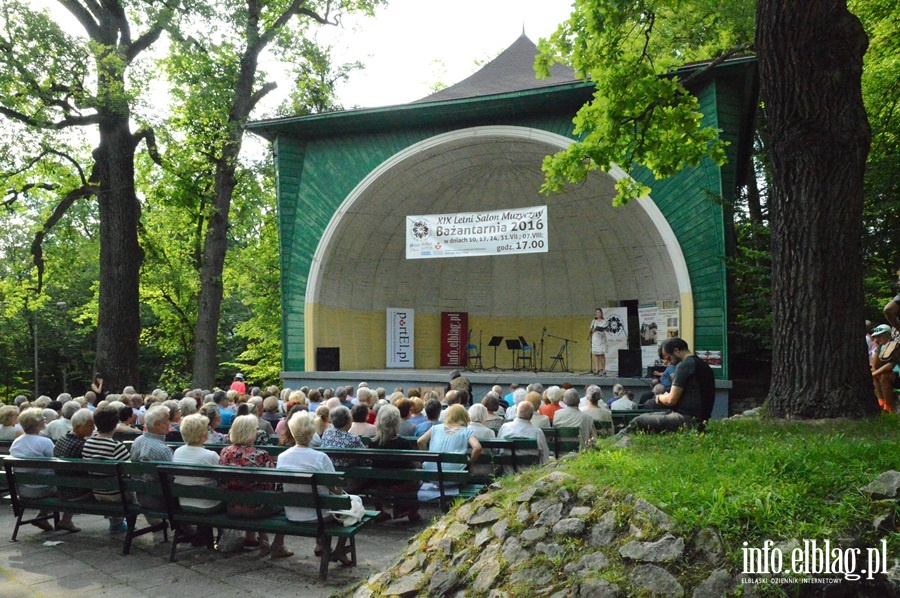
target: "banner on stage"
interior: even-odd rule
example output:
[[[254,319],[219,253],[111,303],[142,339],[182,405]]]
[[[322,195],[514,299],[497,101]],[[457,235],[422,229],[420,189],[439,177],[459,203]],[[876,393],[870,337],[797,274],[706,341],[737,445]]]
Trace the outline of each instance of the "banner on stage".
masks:
[[[640,340],[642,355],[642,367],[646,367],[655,365],[658,359],[658,345],[661,340],[658,333],[657,308],[656,304],[638,306],[638,320],[640,324]]]
[[[466,349],[468,332],[468,312],[441,312],[441,344],[440,367],[465,367],[467,363],[467,353]]]
[[[406,259],[422,259],[532,253],[543,253],[549,250],[547,205],[526,208],[466,213],[406,216]]]
[[[627,307],[609,307],[603,309],[604,316],[607,321],[609,326],[607,330],[607,343],[608,351],[606,355],[606,370],[618,373],[619,369],[618,356],[619,349],[628,349],[628,330]]]
[[[402,308],[387,308],[386,317],[386,368],[414,368],[414,310]]]

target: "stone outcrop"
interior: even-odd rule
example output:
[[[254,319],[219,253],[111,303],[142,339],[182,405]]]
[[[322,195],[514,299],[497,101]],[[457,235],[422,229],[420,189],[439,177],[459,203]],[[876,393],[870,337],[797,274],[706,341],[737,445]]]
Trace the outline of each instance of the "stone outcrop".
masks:
[[[409,543],[407,550],[387,571],[374,575],[354,592],[354,598],[402,597],[503,598],[530,596],[537,598],[608,598],[638,595],[673,597],[712,598],[725,595],[756,596],[758,587],[741,584],[742,574],[727,568],[722,538],[714,527],[705,527],[686,536],[680,535],[668,514],[648,501],[629,495],[622,498],[588,485],[577,487],[575,477],[556,469],[514,494],[495,484],[492,491],[456,508]],[[887,472],[862,490],[878,501],[895,503],[899,473]],[[900,589],[900,564],[895,564],[881,583],[893,590]],[[781,540],[777,546],[787,553],[799,544],[796,539]],[[876,526],[887,527],[887,515]]]

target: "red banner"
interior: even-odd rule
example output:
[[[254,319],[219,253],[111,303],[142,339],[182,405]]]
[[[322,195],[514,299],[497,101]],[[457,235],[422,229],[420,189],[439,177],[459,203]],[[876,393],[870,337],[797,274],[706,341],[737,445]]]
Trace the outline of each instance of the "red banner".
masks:
[[[466,347],[468,339],[468,312],[441,312],[441,344],[440,367],[465,367],[467,363],[467,354]]]

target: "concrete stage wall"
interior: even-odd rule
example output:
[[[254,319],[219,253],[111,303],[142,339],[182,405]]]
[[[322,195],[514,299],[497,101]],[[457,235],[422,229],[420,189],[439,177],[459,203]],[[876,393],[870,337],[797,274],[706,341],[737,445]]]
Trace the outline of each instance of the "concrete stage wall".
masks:
[[[331,388],[349,385],[356,387],[360,382],[366,382],[370,388],[384,387],[389,395],[398,386],[404,389],[445,386],[449,382],[450,369],[381,369],[377,370],[352,370],[328,372],[281,372],[285,387],[297,389],[303,386]],[[511,382],[525,386],[537,381],[547,387],[568,382],[582,393],[588,385],[595,384],[603,389],[605,397],[610,397],[613,385],[619,383],[634,393],[636,398],[650,389],[650,380],[646,378],[626,378],[610,377],[600,378],[586,374],[520,371],[463,371],[464,375],[471,381],[476,400],[480,400],[496,384],[501,385],[506,393]],[[716,399],[712,416],[714,420],[729,416],[729,395],[732,385],[730,380],[716,380]]]

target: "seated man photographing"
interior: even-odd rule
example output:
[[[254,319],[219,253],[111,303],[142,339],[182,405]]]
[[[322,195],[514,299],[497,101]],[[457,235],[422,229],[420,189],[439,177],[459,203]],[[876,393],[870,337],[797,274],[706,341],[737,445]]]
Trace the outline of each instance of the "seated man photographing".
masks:
[[[715,398],[715,380],[713,371],[708,364],[693,354],[683,339],[675,337],[664,340],[660,349],[665,364],[676,365],[671,389],[645,404],[644,408],[670,409],[670,412],[644,414],[634,418],[620,434],[625,434],[638,430],[650,433],[677,431],[683,428],[696,428],[701,430],[711,414]]]

